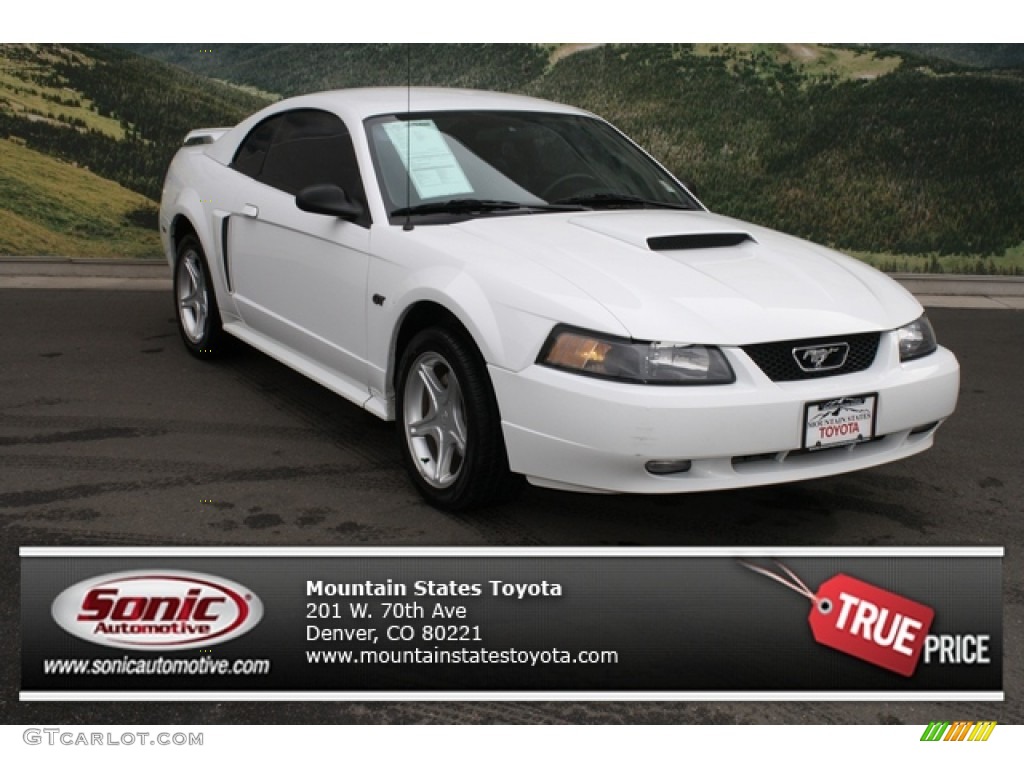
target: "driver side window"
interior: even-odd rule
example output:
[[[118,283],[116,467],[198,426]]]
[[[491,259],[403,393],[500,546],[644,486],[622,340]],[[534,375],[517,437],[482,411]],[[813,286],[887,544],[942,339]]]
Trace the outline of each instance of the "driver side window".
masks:
[[[318,110],[301,109],[272,116],[255,127],[241,144],[232,163],[232,168],[270,186],[293,195],[312,184],[334,184],[340,187],[366,211],[366,199],[350,135],[343,122],[336,115]],[[355,223],[365,226],[369,224],[368,212]]]

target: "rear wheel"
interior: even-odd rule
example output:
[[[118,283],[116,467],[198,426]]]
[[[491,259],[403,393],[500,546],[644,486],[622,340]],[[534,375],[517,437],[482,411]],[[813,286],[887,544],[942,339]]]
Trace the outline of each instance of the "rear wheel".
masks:
[[[174,274],[174,291],[179,331],[187,349],[195,356],[207,358],[219,356],[225,351],[227,342],[221,323],[217,302],[204,252],[197,238],[191,234],[182,238],[177,247],[177,256]]]
[[[448,327],[436,327],[422,331],[411,340],[401,356],[397,379],[398,438],[403,460],[418,491],[433,506],[452,511],[460,511],[496,504],[512,498],[521,486],[521,479],[510,472],[497,407],[486,369],[475,347],[462,332]]]

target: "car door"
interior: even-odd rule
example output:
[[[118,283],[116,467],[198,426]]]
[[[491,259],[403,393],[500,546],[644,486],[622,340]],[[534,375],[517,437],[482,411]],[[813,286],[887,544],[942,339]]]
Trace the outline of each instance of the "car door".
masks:
[[[243,322],[252,330],[365,389],[367,371],[365,322],[369,240],[368,213],[352,222],[335,216],[305,212],[296,206],[296,193],[312,184],[337,184],[366,211],[365,198],[350,135],[339,117],[321,110],[299,109],[273,116],[254,128],[241,145],[231,166],[241,174],[240,194],[235,200],[226,230],[228,282]]]

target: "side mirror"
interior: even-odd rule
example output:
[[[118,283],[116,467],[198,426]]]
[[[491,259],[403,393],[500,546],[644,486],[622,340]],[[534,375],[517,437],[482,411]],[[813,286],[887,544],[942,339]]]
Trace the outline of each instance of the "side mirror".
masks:
[[[316,184],[304,188],[297,193],[295,200],[298,208],[311,213],[335,216],[346,220],[353,221],[359,218],[363,213],[363,208],[356,202],[350,199],[342,188],[333,184]]]

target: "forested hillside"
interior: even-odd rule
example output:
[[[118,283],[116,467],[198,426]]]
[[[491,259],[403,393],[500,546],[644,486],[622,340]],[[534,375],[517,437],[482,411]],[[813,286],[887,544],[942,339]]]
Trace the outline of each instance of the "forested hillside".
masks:
[[[265,92],[285,96],[322,90],[373,85],[406,85],[411,71],[414,84],[510,91],[520,91],[543,74],[548,62],[547,48],[538,45],[432,44],[395,45],[385,44],[240,44],[218,45],[140,44],[125,47],[142,54],[216,79],[253,85]]]
[[[1014,68],[1024,68],[1024,44],[942,44],[900,43],[880,45],[880,48],[902,53],[909,53],[919,56],[948,61],[973,67],[991,69]]]
[[[999,254],[1024,240],[1024,145],[1020,139],[1024,116],[1024,78],[1021,73],[993,76],[963,70],[939,75],[926,68],[900,66],[887,75],[864,79],[839,69],[809,77],[798,62],[780,60],[768,51],[721,48],[704,54],[666,46],[601,47],[578,53],[552,71],[536,90],[539,94],[591,108],[606,115],[650,149],[680,176],[694,180],[703,199],[711,208],[844,248],[871,251]]]
[[[101,46],[0,45],[0,155],[4,160],[0,175],[0,255],[121,256],[161,256],[156,231],[156,205],[166,167],[186,132],[196,125],[232,124],[264,104],[266,100],[123,50]]]
[[[156,200],[166,164],[188,129],[233,123],[273,98],[328,88],[387,84],[450,85],[527,93],[582,106],[608,117],[696,187],[701,198],[716,211],[745,218],[848,250],[874,252],[878,262],[892,268],[1014,273],[1024,262],[1024,71],[1012,68],[1022,46],[967,46],[938,61],[935,50],[804,45],[208,45],[146,45],[124,46],[0,46],[0,137],[11,135],[28,147],[78,165]],[[951,60],[971,55],[977,67]],[[18,205],[0,194],[0,209]]]
[[[268,101],[116,48],[97,46],[4,46],[0,47],[4,75],[0,97],[0,135],[20,137],[32,148],[88,166],[93,171],[156,200],[167,163],[188,130],[199,125],[233,124]],[[87,123],[83,114],[107,119],[105,129]],[[33,107],[33,95],[47,104],[45,110]]]

